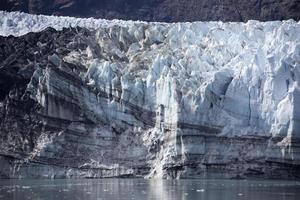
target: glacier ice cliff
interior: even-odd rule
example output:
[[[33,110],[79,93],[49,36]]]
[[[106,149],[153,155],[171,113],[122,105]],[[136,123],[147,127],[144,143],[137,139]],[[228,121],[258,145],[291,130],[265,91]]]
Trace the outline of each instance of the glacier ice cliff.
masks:
[[[0,88],[0,178],[30,178],[119,177],[188,178],[212,177],[239,178],[255,177],[272,178],[300,178],[300,23],[292,20],[267,22],[249,21],[245,23],[202,22],[184,23],[152,23],[114,20],[115,21],[61,17],[38,16],[21,13],[0,12]]]

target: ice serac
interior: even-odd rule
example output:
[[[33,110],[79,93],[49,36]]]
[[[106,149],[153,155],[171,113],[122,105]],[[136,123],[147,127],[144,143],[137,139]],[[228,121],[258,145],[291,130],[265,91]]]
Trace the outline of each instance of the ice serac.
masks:
[[[0,153],[1,177],[12,178],[45,177],[50,178],[138,176],[145,177],[172,178],[218,177],[237,178],[255,177],[274,178],[300,178],[300,38],[300,24],[292,20],[288,21],[233,23],[211,22],[177,23],[172,24],[97,20],[39,16],[16,13],[0,12],[1,37],[0,42],[0,84],[1,88],[0,103]]]

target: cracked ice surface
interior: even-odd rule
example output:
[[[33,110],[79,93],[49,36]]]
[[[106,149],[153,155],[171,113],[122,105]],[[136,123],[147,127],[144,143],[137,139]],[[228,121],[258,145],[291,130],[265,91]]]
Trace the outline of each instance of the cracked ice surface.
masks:
[[[282,21],[266,22],[250,21],[245,23],[200,22],[167,24],[163,23],[151,23],[114,20],[114,21],[65,17],[34,16],[22,13],[12,13],[0,12],[0,35],[6,36],[11,35],[19,36],[31,32],[37,32],[49,27],[57,29],[80,26],[96,32],[95,39],[84,52],[72,52],[62,59],[67,62],[79,62],[87,68],[86,73],[80,75],[82,79],[86,79],[89,86],[100,89],[113,96],[106,107],[99,107],[94,97],[87,94],[82,104],[95,116],[95,122],[104,115],[107,121],[122,120],[139,127],[143,127],[144,121],[133,116],[120,112],[123,108],[115,101],[115,97],[143,109],[156,112],[155,129],[148,139],[144,138],[146,144],[151,140],[162,140],[164,131],[172,131],[183,135],[188,133],[185,129],[197,130],[206,134],[210,133],[228,137],[235,136],[250,136],[287,137],[300,138],[300,89],[299,85],[300,75],[300,24],[294,21]],[[161,151],[164,162],[156,162],[157,166],[161,166],[170,159],[170,155],[177,154],[199,153],[200,148],[181,141],[182,145],[179,149],[176,145]],[[94,52],[97,45],[101,48],[101,55]],[[53,56],[49,59],[58,65],[57,58]],[[83,56],[87,57],[84,62],[78,60]]]
[[[99,31],[99,43],[105,47],[110,49],[110,53],[129,60],[122,73],[117,75],[112,71],[118,67],[112,60],[100,64],[93,60],[89,68],[91,83],[95,82],[95,76],[97,76],[96,84],[102,86],[114,81],[116,77],[121,76],[123,87],[130,89],[137,95],[141,94],[147,97],[142,104],[140,99],[135,101],[143,107],[153,109],[161,104],[165,106],[165,123],[202,124],[221,128],[223,134],[236,134],[289,135],[293,134],[299,136],[300,124],[299,120],[300,112],[296,105],[299,99],[300,24],[292,20],[280,22],[265,22],[251,21],[243,23],[202,22],[169,24],[163,23],[150,23],[116,20],[86,19],[37,15],[31,15],[15,12],[9,13],[1,11],[0,28],[0,35],[6,36],[11,34],[17,36],[32,32],[37,32],[49,27],[59,30],[65,27],[83,27],[93,30],[108,28],[112,30],[114,26],[121,26],[123,31],[116,33],[120,42],[127,46],[127,52],[113,41],[103,41],[103,34]],[[128,98],[124,93],[122,98]]]

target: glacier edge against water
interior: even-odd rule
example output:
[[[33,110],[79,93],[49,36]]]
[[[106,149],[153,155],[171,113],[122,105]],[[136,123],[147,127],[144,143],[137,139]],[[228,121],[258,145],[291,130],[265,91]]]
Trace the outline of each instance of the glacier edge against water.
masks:
[[[154,177],[199,177],[214,174],[230,177],[239,176],[261,176],[272,177],[277,170],[285,176],[296,176],[299,169],[300,107],[300,92],[299,88],[300,72],[300,24],[292,20],[269,22],[250,21],[246,23],[200,22],[174,24],[116,21],[57,17],[35,16],[22,13],[11,13],[1,12],[0,34],[4,36],[13,35],[26,38],[31,34],[51,40],[48,44],[37,40],[37,44],[31,44],[27,52],[38,55],[43,54],[40,59],[33,57],[23,62],[28,62],[33,71],[23,92],[27,94],[40,108],[35,111],[42,114],[41,126],[54,128],[54,131],[37,133],[37,139],[33,136],[32,147],[24,147],[25,138],[20,139],[21,154],[12,148],[14,141],[6,139],[5,134],[19,138],[18,131],[9,131],[9,124],[18,124],[9,113],[3,117],[10,122],[2,125],[1,138],[1,156],[13,155],[14,164],[7,164],[9,173],[5,177],[28,177],[28,170],[35,167],[36,163],[49,165],[53,172],[49,173],[50,177],[70,177],[83,176],[100,177],[120,175],[138,175]],[[2,114],[8,111],[4,109],[13,98],[22,99],[19,91],[12,87],[8,96],[1,103]],[[6,58],[1,65],[9,68]],[[11,171],[12,166],[17,166],[19,172]],[[47,53],[47,47],[53,44],[52,50]],[[46,29],[49,25],[58,31]],[[32,173],[38,177],[42,172]],[[23,35],[30,31],[37,32]]]

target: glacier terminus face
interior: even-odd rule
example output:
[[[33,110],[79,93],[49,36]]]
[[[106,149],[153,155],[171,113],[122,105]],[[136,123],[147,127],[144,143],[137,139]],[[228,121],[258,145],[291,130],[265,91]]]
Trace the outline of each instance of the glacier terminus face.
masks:
[[[300,23],[292,20],[267,22],[249,21],[245,23],[202,22],[184,23],[152,23],[114,20],[115,21],[63,17],[37,16],[20,13],[0,12],[0,47],[2,55],[0,62],[1,87],[8,89],[3,89],[0,101],[0,143],[1,176],[13,178],[40,177],[51,178],[137,176],[156,178],[236,177],[299,178],[300,164]]]

